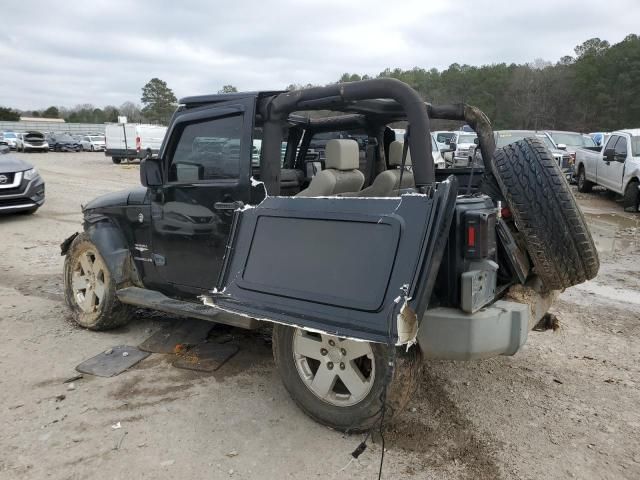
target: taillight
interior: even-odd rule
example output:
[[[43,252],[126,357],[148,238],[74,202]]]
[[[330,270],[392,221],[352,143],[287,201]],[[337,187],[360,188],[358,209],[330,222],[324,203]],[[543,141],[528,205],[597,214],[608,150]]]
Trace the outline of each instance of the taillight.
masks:
[[[505,207],[501,209],[501,217],[504,218],[510,218],[512,214],[511,213],[510,209],[506,207]]]
[[[476,241],[476,231],[475,226],[468,226],[467,233],[467,246],[470,247],[475,247]]]
[[[137,136],[136,139],[136,150],[139,152],[141,149],[141,140],[139,136]]]

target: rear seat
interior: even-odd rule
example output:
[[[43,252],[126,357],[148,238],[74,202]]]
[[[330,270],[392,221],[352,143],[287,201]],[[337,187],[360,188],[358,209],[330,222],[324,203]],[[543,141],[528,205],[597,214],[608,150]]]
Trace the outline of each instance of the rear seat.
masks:
[[[411,166],[411,159],[408,150],[405,162],[405,169],[402,172],[402,157],[404,145],[403,142],[393,141],[389,147],[389,164],[392,168],[382,172],[376,176],[372,185],[358,192],[351,192],[342,194],[342,196],[351,197],[387,197],[399,195],[399,190],[414,187],[415,184],[412,172],[406,168]],[[400,178],[402,175],[402,184],[400,184]]]

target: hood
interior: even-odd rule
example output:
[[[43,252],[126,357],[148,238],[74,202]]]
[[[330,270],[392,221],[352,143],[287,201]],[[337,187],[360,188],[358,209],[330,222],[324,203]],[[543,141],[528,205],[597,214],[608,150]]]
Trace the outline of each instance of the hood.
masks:
[[[98,197],[92,200],[83,207],[83,211],[97,209],[115,207],[122,207],[134,204],[137,205],[141,204],[141,198],[143,199],[146,195],[147,189],[142,187],[110,193]]]
[[[29,163],[25,161],[15,157],[11,155],[0,155],[0,173],[12,173],[31,169],[33,166]]]

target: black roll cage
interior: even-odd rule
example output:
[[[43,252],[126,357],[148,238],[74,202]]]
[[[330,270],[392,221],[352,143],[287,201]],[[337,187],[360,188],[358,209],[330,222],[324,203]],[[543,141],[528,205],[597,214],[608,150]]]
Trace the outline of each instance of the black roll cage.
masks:
[[[406,83],[393,78],[384,78],[346,83],[293,91],[259,97],[256,111],[263,122],[263,142],[260,166],[261,177],[270,195],[278,195],[280,186],[280,162],[282,133],[285,126],[311,127],[318,131],[365,128],[381,127],[395,121],[406,121],[412,126],[409,142],[416,188],[421,192],[429,193],[435,183],[435,168],[431,157],[430,119],[439,119],[465,121],[477,134],[484,164],[485,177],[492,172],[490,161],[495,150],[495,142],[490,121],[478,108],[463,104],[455,104],[434,106],[423,101],[419,94]],[[313,119],[292,115],[295,111],[325,110],[345,112],[345,115]]]

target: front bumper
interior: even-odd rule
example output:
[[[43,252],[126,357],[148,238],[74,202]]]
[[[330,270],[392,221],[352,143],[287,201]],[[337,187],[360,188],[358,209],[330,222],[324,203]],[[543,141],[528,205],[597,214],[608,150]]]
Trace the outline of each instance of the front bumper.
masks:
[[[49,150],[49,146],[48,144],[36,145],[24,143],[23,146],[23,150],[26,151],[47,151]]]
[[[6,214],[29,210],[42,206],[45,200],[45,182],[39,175],[31,180],[22,179],[19,185],[12,188],[0,189],[0,214]]]

